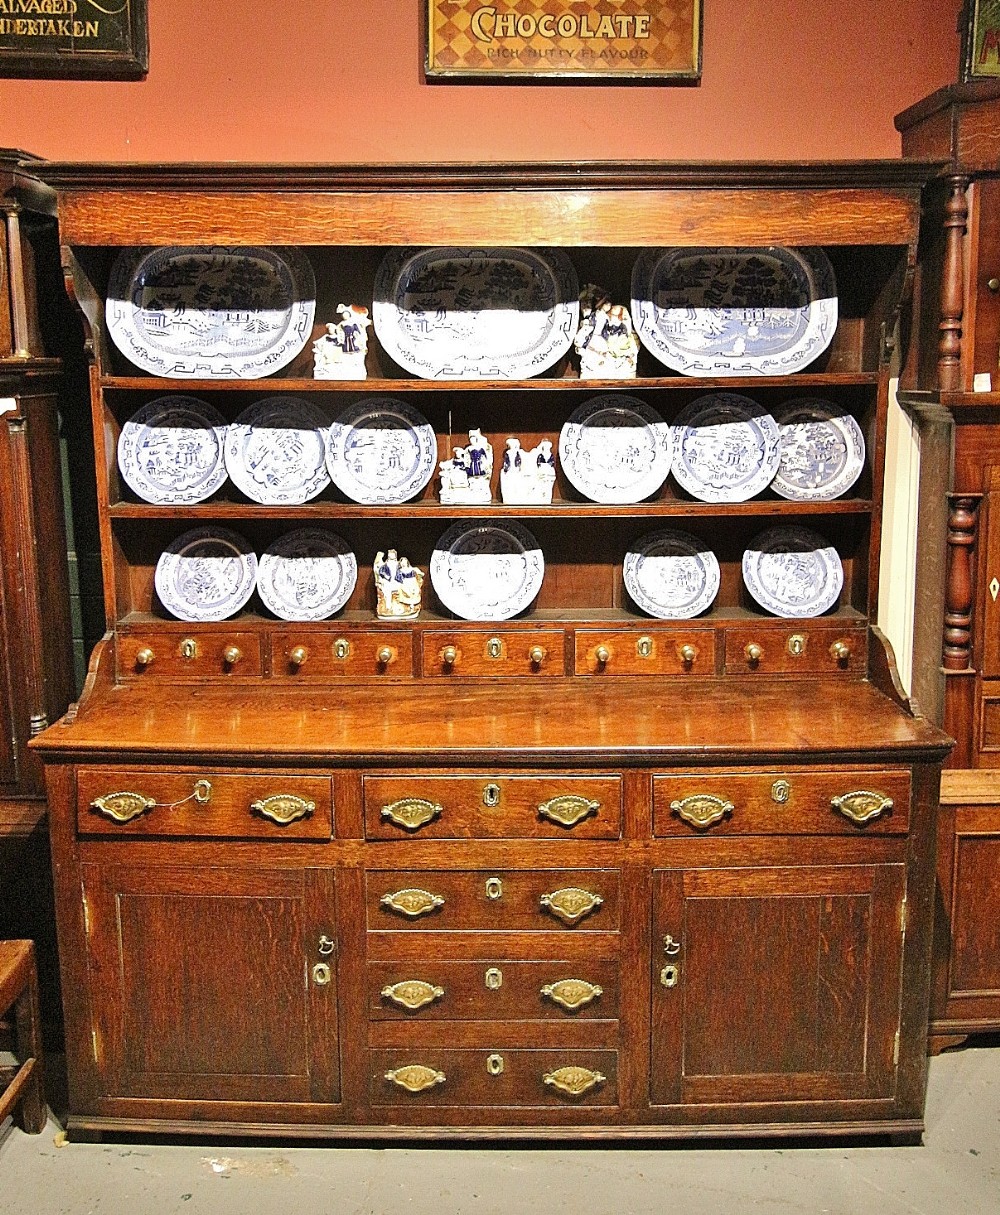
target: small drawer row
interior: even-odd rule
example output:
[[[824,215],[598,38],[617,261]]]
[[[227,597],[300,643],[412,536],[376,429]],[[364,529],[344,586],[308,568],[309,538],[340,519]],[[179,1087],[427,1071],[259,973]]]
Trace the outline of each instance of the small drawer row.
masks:
[[[843,674],[864,672],[867,660],[865,627],[834,629],[813,624],[769,626],[741,624],[719,628],[691,625],[663,626],[650,621],[648,627],[429,628],[416,631],[346,626],[322,630],[278,629],[266,633],[223,626],[184,633],[157,629],[120,632],[118,643],[118,665],[121,678],[254,678],[264,676],[301,681],[431,678],[541,677],[571,675],[604,677],[735,674]]]

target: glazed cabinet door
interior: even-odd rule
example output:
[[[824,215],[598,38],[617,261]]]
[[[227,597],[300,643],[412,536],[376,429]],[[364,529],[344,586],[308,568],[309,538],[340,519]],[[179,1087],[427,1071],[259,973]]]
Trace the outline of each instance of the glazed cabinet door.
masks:
[[[108,1096],[204,1101],[331,1102],[339,1100],[335,889],[332,871],[304,869],[210,868],[86,864],[83,869],[94,1057]]]
[[[732,1104],[889,1098],[894,1091],[896,1035],[900,1011],[904,874],[903,865],[851,865],[752,869],[663,870],[653,874],[652,1104]]]

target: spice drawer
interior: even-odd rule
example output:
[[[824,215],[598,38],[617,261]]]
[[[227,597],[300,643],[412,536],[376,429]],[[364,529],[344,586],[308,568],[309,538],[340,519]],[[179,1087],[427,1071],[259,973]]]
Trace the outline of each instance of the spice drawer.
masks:
[[[617,960],[586,961],[561,959],[527,960],[441,960],[432,957],[419,961],[369,961],[367,972],[369,1021],[410,1019],[423,1020],[573,1020],[616,1019],[619,1014],[619,980]]]
[[[331,838],[333,823],[332,789],[330,777],[290,775],[285,773],[220,773],[210,770],[127,770],[111,767],[84,767],[77,771],[77,824],[81,834],[164,836],[218,836],[318,840]]]
[[[263,671],[260,634],[223,628],[215,631],[149,631],[120,633],[117,642],[117,654],[119,673],[122,678],[143,677],[171,678],[214,677],[233,679],[249,677],[260,677]]]
[[[693,833],[730,834],[905,834],[909,826],[910,779],[908,771],[885,769],[780,769],[747,773],[721,769],[653,776],[653,829],[656,836],[689,835]]]
[[[673,629],[651,628],[641,630],[576,629],[574,639],[574,668],[577,675],[619,676],[689,674],[715,674],[715,633],[712,629],[682,628]]]
[[[273,675],[277,678],[287,677],[300,681],[335,678],[412,678],[413,654],[413,637],[408,631],[386,629],[327,631],[312,631],[300,628],[274,631],[271,638]]]
[[[459,871],[369,871],[366,875],[367,924],[370,930],[416,930],[547,931],[560,930],[617,932],[619,928],[620,875],[617,870],[552,870],[536,871],[521,870]]]
[[[591,1106],[612,1107],[617,1105],[617,1051],[571,1047],[539,1049],[451,1049],[420,1045],[409,1049],[373,1050],[369,1052],[371,1078],[370,1099],[373,1106],[400,1105],[418,1106],[562,1107]]]
[[[614,774],[522,776],[500,775],[364,775],[363,784],[366,836],[370,839],[397,839],[409,835],[437,838],[502,838],[506,837],[618,839],[621,832],[622,800],[622,777]]]

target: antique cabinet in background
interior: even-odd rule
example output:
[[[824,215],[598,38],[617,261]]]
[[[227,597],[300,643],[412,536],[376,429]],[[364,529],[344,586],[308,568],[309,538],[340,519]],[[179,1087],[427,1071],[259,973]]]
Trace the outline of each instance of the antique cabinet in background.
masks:
[[[921,434],[921,478],[914,667],[915,697],[958,741],[942,780],[938,851],[938,899],[931,1025],[932,1050],[960,1041],[971,1032],[1000,1029],[1000,753],[1000,82],[985,80],[943,88],[897,116],[904,154],[943,161],[939,176],[926,190],[918,274],[916,329],[901,381],[900,402],[915,415]]]

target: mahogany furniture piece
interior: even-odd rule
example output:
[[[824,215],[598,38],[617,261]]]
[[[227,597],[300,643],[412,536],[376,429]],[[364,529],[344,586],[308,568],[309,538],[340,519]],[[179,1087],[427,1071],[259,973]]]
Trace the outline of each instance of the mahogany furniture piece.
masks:
[[[134,1130],[325,1136],[604,1137],[864,1133],[919,1139],[924,1104],[935,815],[946,737],[906,702],[876,616],[890,341],[915,260],[923,163],[864,162],[839,165],[179,166],[45,165],[44,177],[57,191],[68,284],[88,321],[108,626],[78,708],[36,740],[51,797],[73,1134]],[[317,272],[317,336],[344,298],[371,307],[374,272],[387,249],[408,246],[561,246],[580,275],[624,299],[640,247],[784,245],[824,246],[837,272],[840,324],[823,358],[793,377],[699,380],[673,375],[644,353],[634,382],[579,381],[571,358],[534,380],[457,382],[406,378],[372,342],[366,382],[313,381],[306,356],[267,381],[170,380],[138,373],[109,342],[102,314],[111,263],[122,246],[263,244],[303,248]],[[230,420],[250,402],[277,391],[305,396],[332,417],[365,396],[399,395],[432,421],[442,457],[476,424],[501,452],[507,433],[556,439],[567,416],[587,398],[615,389],[638,395],[670,419],[697,396],[721,388],[769,405],[809,394],[848,408],[867,436],[867,467],[850,495],[829,503],[794,504],[767,493],[737,506],[693,502],[668,482],[648,502],[616,508],[580,500],[561,475],[551,506],[441,506],[433,484],[405,506],[358,506],[329,491],[306,506],[259,506],[226,489],[199,506],[155,507],[133,499],[118,476],[115,441],[126,418],[156,395],[183,392],[210,398]],[[286,624],[253,605],[224,624],[182,625],[157,607],[152,574],[162,548],[191,525],[218,521],[240,529],[260,551],[272,536],[307,522],[341,533],[358,555],[359,584],[342,613],[323,624]],[[535,605],[515,621],[487,624],[451,619],[425,583],[425,609],[413,624],[377,622],[371,560],[391,544],[422,568],[450,522],[489,517],[524,519],[545,551],[546,575]],[[776,521],[814,526],[838,548],[846,574],[839,606],[817,619],[778,619],[755,609],[742,587],[741,556],[750,537]],[[704,535],[720,558],[721,592],[709,613],[689,622],[648,619],[629,607],[621,571],[627,543],[671,522]]]
[[[914,413],[921,430],[921,485],[919,514],[918,617],[914,653],[914,693],[926,711],[958,740],[943,779],[938,848],[938,907],[931,1023],[932,1050],[962,1041],[969,1033],[1000,1029],[1000,890],[995,879],[1000,863],[1000,606],[997,601],[1000,575],[1000,81],[982,81],[943,88],[896,117],[905,155],[937,158],[944,162],[939,178],[925,191],[926,215],[921,239],[915,337],[901,381],[900,401]],[[989,389],[976,391],[976,376],[988,376]]]
[[[41,1024],[38,979],[34,945],[30,940],[0,940],[0,1018],[12,1015],[16,1033],[17,1061],[13,1067],[0,1067],[0,1080],[5,1085],[0,1092],[0,1121],[14,1113],[20,1126],[26,1133],[37,1134],[44,1129],[47,1114],[44,1090]]]

